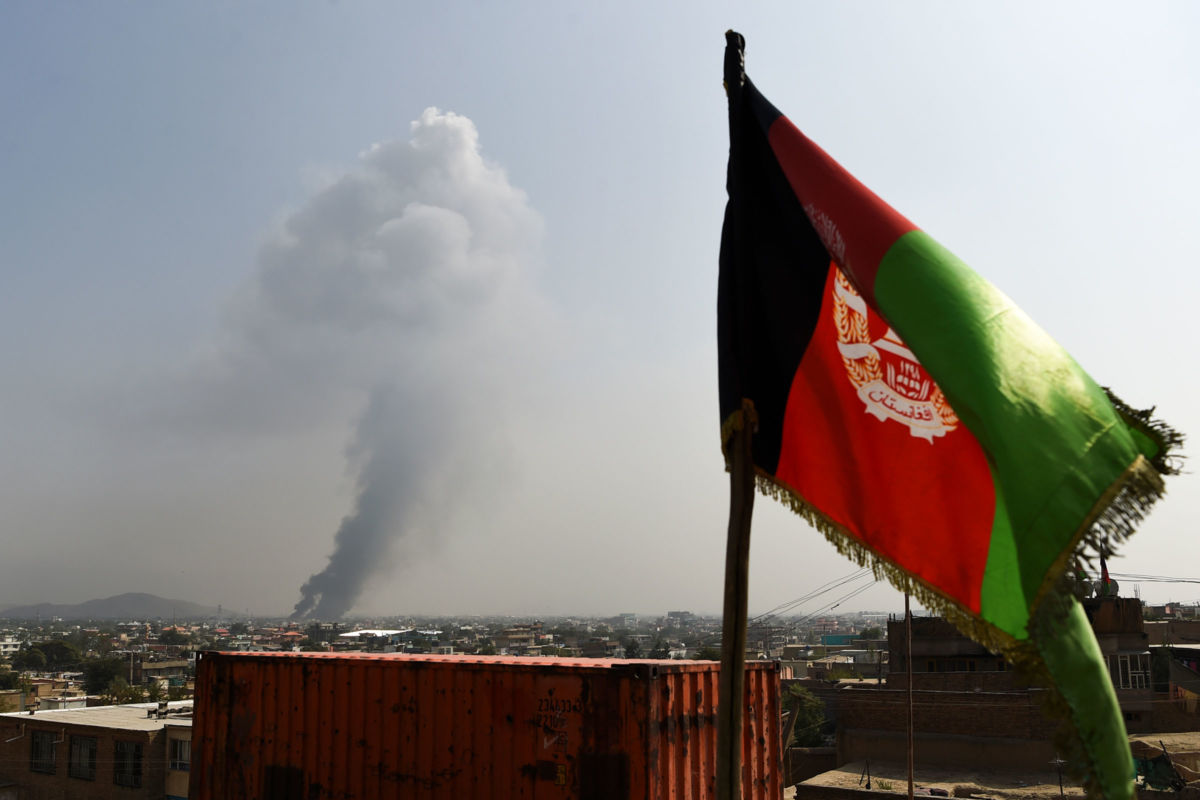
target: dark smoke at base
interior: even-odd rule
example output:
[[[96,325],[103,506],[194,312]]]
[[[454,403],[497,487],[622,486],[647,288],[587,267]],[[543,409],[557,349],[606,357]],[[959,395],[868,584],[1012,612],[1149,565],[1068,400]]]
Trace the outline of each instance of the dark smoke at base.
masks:
[[[381,496],[385,490],[379,486],[370,486],[363,491],[358,500],[356,514],[344,518],[335,537],[335,550],[324,570],[311,576],[301,587],[302,598],[296,605],[291,618],[297,619],[308,617],[329,620],[342,617],[353,607],[373,566],[384,553],[385,543],[377,533],[373,518],[385,501]]]
[[[433,520],[445,517],[448,510],[443,488],[452,456],[459,448],[457,433],[470,427],[453,382],[436,381],[425,371],[423,378],[414,376],[414,387],[384,386],[373,391],[369,406],[359,422],[349,458],[359,463],[358,494],[353,513],[343,519],[334,538],[334,550],[326,567],[305,582],[291,618],[339,619],[349,612],[360,597],[368,579],[386,564],[395,545],[416,545],[415,537],[431,537]]]

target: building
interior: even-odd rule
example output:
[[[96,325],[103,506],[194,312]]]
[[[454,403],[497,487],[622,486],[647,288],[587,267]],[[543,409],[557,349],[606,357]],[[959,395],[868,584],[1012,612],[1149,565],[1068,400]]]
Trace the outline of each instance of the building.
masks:
[[[150,703],[0,714],[0,800],[5,800],[5,792],[21,800],[107,800],[114,799],[177,800],[187,797],[191,755],[191,702],[185,703]]]
[[[820,639],[820,643],[825,646],[850,646],[857,638],[857,634],[853,633],[826,633],[821,635]]]
[[[1136,598],[1099,597],[1082,601],[1106,663],[1127,728],[1132,734],[1157,730],[1153,722],[1154,695],[1151,677],[1151,656],[1148,636],[1144,628],[1141,600]]]
[[[138,685],[156,683],[162,688],[185,686],[189,676],[194,668],[194,660],[180,658],[176,659],[154,661],[138,659],[133,662],[131,683]]]
[[[26,699],[26,693],[19,689],[14,689],[10,690],[0,690],[0,713],[19,711],[23,709]],[[4,800],[1,795],[0,800]]]
[[[838,695],[840,716],[837,736],[838,764],[865,760],[903,762],[906,754],[907,688],[910,680],[914,691],[915,758],[924,767],[1041,770],[1057,756],[1053,743],[1056,724],[1042,713],[1042,690],[1026,688],[1002,658],[961,634],[950,622],[938,617],[912,618],[912,675],[908,675],[904,620],[892,619],[888,624],[890,668],[885,688],[843,688]],[[1187,719],[1164,720],[1165,712],[1177,717],[1186,711],[1200,710],[1200,681],[1190,680],[1189,671],[1198,678],[1178,652],[1170,667],[1177,708],[1166,701],[1165,691],[1156,704],[1152,675],[1152,660],[1138,599],[1107,596],[1082,601],[1103,654],[1128,731],[1135,734],[1155,730],[1181,730]]]
[[[1200,619],[1173,619],[1144,620],[1143,626],[1150,645],[1191,644],[1200,644]]]
[[[534,646],[542,631],[542,624],[540,623],[519,624],[504,629],[494,636],[494,645],[502,651],[514,654],[520,654]]]
[[[688,627],[694,624],[696,617],[691,611],[677,610],[667,612],[667,622],[668,626],[684,628]]]
[[[948,621],[940,617],[912,617],[912,672],[919,673],[1006,672],[1004,659],[990,652],[983,646],[964,636]],[[903,619],[892,618],[888,622],[889,665],[892,671],[902,673],[907,671],[907,655],[905,645],[905,628]],[[922,686],[920,679],[915,679],[914,687]],[[939,686],[944,686],[944,681],[935,679]]]
[[[618,641],[599,638],[593,638],[580,643],[579,648],[583,658],[602,658],[623,657],[623,649]]]

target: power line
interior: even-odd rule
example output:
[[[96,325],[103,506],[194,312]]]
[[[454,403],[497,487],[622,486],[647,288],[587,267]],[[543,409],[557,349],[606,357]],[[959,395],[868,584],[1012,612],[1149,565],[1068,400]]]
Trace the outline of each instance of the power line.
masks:
[[[1139,582],[1170,583],[1200,584],[1200,579],[1171,577],[1129,573],[1122,573],[1110,572],[1110,577]]]
[[[830,581],[812,590],[801,597],[788,601],[750,619],[751,623],[767,618],[776,617],[820,595],[867,575],[872,571],[868,568],[862,568],[836,579]]]
[[[865,568],[824,584],[801,597],[780,605],[770,611],[753,618],[748,622],[752,624],[761,624],[771,619],[777,618],[783,614],[793,610],[805,603],[841,587],[872,575],[871,569]]]
[[[843,602],[852,598],[862,593],[876,585],[874,581],[856,589],[837,599],[831,604],[819,609],[796,621],[795,624],[799,625],[804,623],[816,616],[831,610],[837,607]]]

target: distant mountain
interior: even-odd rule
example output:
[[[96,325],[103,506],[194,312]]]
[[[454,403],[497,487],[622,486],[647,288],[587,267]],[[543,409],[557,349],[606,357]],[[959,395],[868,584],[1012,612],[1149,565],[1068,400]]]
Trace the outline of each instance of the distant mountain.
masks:
[[[181,620],[218,616],[218,609],[182,600],[170,599],[143,593],[126,593],[111,597],[91,600],[80,604],[57,604],[45,603],[11,607],[0,611],[0,618],[19,619],[45,619],[57,617],[67,620],[101,619],[140,620],[177,618]]]

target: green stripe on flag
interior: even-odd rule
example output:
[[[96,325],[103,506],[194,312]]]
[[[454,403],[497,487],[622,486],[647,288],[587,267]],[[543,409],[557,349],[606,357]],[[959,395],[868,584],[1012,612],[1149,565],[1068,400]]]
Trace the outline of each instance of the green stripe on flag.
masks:
[[[1027,638],[1027,623],[1029,615],[1029,600],[1020,589],[1020,555],[1007,512],[1007,505],[1000,487],[995,485],[996,506],[980,600],[980,616],[1017,640]],[[993,469],[992,474],[993,484],[997,484]]]
[[[1046,577],[1073,548],[1096,503],[1135,461],[1139,453],[1129,430],[1104,393],[1059,345],[998,290],[921,230],[903,235],[884,255],[873,287],[881,312],[938,383],[958,417],[977,438],[990,459],[1000,498],[1004,498],[1017,556],[1015,564],[1022,594],[1028,604],[1036,599]],[[1009,545],[998,542],[996,571],[1009,574],[1013,564]],[[1004,628],[1018,637],[1010,619]]]
[[[1075,598],[1067,598],[1069,607],[1046,617],[1045,629],[1037,631],[1036,645],[1059,695],[1068,707],[1078,734],[1078,743],[1088,755],[1085,762],[1092,771],[1086,782],[1106,788],[1105,797],[1110,800],[1135,796],[1133,759],[1117,697],[1103,657],[1083,608]]]

